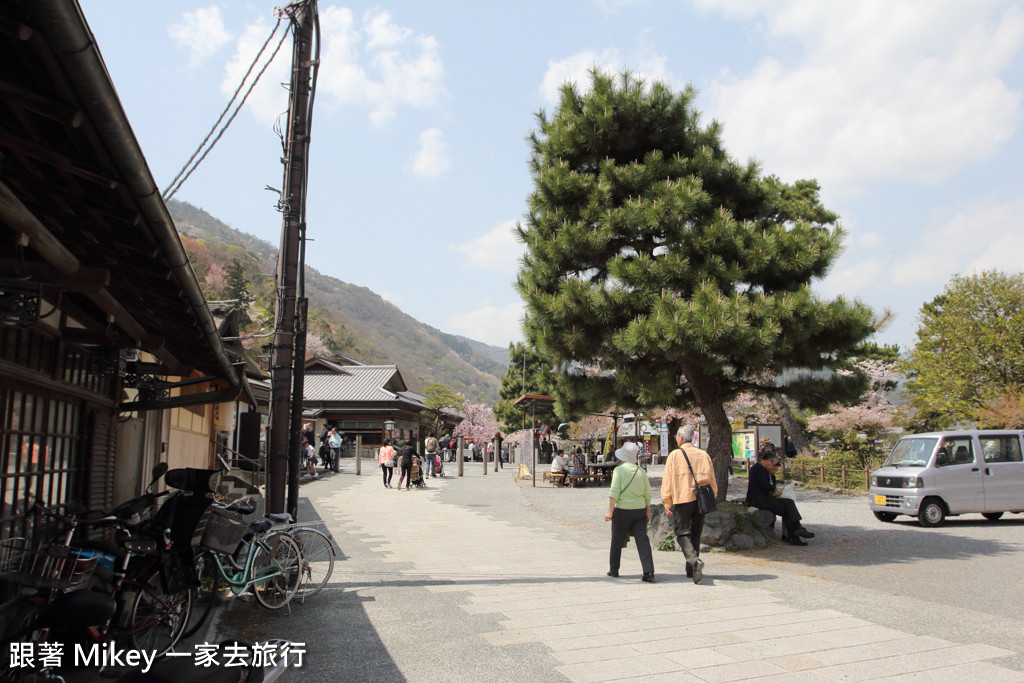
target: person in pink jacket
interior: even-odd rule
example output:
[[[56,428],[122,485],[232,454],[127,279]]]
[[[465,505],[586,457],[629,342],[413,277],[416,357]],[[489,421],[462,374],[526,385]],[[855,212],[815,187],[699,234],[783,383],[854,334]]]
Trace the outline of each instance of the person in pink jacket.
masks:
[[[385,439],[384,443],[379,452],[379,463],[382,470],[383,481],[385,488],[392,488],[391,481],[395,465],[395,453],[394,449],[390,444],[390,440]]]

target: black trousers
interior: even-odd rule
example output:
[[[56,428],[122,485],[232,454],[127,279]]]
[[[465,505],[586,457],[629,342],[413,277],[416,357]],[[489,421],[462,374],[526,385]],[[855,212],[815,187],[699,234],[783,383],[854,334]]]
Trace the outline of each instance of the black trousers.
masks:
[[[382,470],[383,482],[386,485],[390,484],[393,475],[394,467],[388,467],[384,465],[380,465]]]
[[[690,502],[675,504],[672,509],[672,516],[675,535],[685,557],[687,566],[691,570],[699,556],[704,517],[699,511],[696,500]]]
[[[643,573],[648,574],[654,573],[653,555],[647,531],[647,517],[645,508],[631,510],[627,509],[614,508],[611,524],[612,533],[609,563],[610,571],[618,573],[620,566],[622,546],[627,534],[631,530],[640,557]]]
[[[791,533],[801,526],[800,521],[802,518],[793,500],[788,498],[783,498],[772,496],[755,496],[750,499],[751,505],[759,509],[767,510],[781,517],[787,534]]]

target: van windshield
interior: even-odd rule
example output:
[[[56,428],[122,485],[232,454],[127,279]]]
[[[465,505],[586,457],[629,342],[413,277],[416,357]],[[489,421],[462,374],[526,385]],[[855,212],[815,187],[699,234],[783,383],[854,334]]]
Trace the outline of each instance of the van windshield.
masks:
[[[927,465],[937,442],[937,438],[902,438],[896,445],[886,461],[885,466],[917,466],[922,467]]]

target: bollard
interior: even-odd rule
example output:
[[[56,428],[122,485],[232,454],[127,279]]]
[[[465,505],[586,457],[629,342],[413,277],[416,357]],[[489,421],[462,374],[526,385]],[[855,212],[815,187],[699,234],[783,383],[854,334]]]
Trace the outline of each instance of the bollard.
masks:
[[[458,439],[457,450],[458,476],[460,477],[464,476],[464,446],[463,437],[459,436]]]
[[[356,474],[357,476],[361,475],[361,454],[362,450],[361,445],[361,435],[356,435],[356,442],[355,446],[356,450]],[[340,459],[340,452],[339,457]]]

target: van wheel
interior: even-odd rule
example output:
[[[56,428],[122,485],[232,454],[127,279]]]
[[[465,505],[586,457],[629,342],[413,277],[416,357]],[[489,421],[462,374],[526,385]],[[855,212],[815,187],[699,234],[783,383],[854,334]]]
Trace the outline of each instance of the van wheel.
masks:
[[[927,498],[921,505],[919,509],[918,519],[920,524],[925,527],[937,527],[942,525],[945,519],[945,511],[943,505],[939,499],[933,498]]]
[[[894,521],[897,516],[895,513],[878,511],[873,511],[875,518],[883,522],[890,522]]]
[[[1003,516],[1004,512],[995,512],[991,513],[982,513],[984,517],[988,520],[993,521],[999,520]]]

